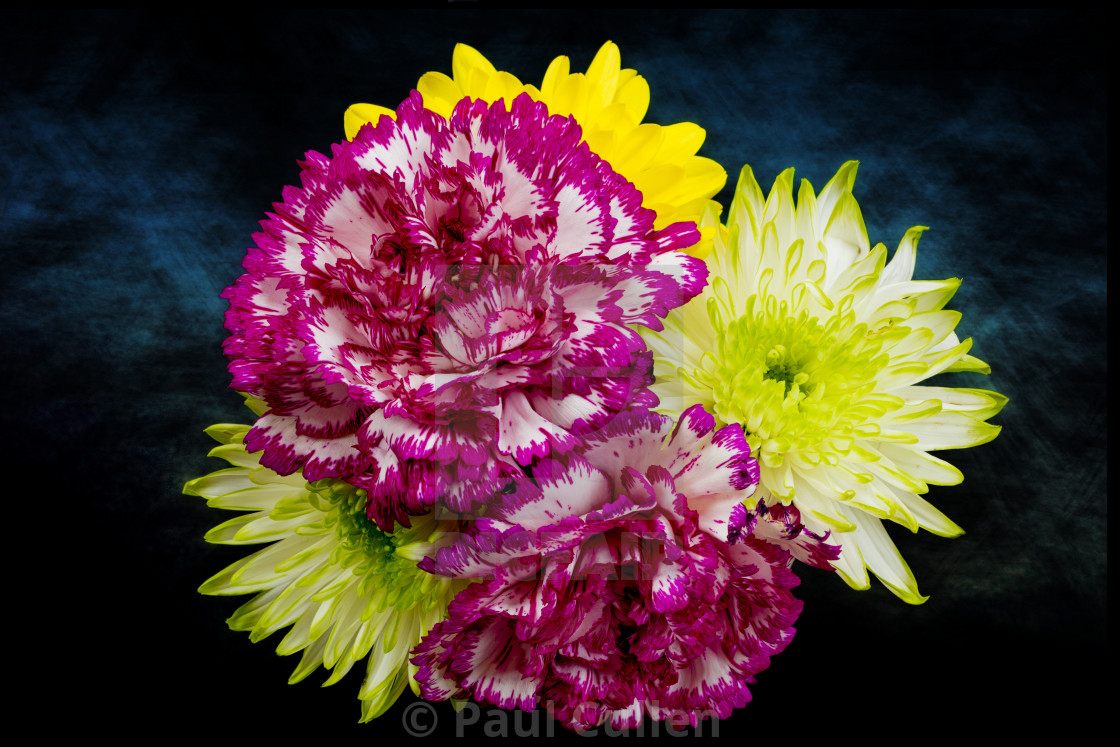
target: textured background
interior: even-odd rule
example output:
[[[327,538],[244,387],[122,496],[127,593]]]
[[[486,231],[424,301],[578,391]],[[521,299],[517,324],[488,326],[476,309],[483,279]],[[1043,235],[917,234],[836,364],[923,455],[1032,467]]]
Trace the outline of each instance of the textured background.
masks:
[[[799,634],[753,689],[756,699],[719,730],[738,739],[893,738],[912,726],[932,735],[960,733],[976,720],[1004,735],[1048,720],[1092,715],[1104,698],[1092,683],[1105,651],[1106,58],[1103,15],[1082,12],[866,13],[482,11],[471,7],[409,13],[149,14],[118,12],[4,13],[0,27],[0,222],[9,469],[7,605],[18,662],[7,673],[52,719],[45,728],[134,737],[174,733],[258,737],[320,733],[371,739],[398,732],[409,694],[374,726],[356,727],[358,672],[333,688],[284,684],[296,661],[275,656],[275,639],[256,645],[223,623],[241,600],[200,597],[197,584],[244,553],[203,543],[204,530],[226,517],[179,493],[184,481],[224,465],[208,458],[204,426],[248,419],[225,371],[222,289],[234,281],[250,235],[283,186],[297,182],[296,159],[342,138],[342,112],[357,100],[395,106],[425,70],[449,71],[454,42],[469,42],[501,68],[537,84],[552,57],[567,53],[580,71],[607,38],[652,85],[651,122],[696,121],[709,132],[703,150],[731,172],[725,205],[741,164],[750,163],[764,188],[788,165],[820,188],[847,158],[862,161],[857,192],[872,240],[894,247],[908,226],[932,226],[921,242],[916,277],[965,280],[951,307],[965,313],[958,331],[993,368],[992,376],[944,376],[943,383],[994,388],[1011,396],[994,443],[947,455],[967,476],[962,486],[932,489],[932,500],[969,532],[957,540],[893,531],[930,602],[908,607],[881,587],[857,594],[829,575],[804,568]]]

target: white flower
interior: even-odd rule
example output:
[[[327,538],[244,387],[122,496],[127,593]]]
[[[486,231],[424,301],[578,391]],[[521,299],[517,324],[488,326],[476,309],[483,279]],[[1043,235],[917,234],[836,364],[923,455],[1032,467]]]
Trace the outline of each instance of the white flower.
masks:
[[[215,595],[257,594],[227,621],[231,629],[248,631],[254,643],[283,628],[292,626],[276,649],[282,656],[302,651],[302,659],[288,682],[299,682],[320,666],[334,670],[324,685],[338,682],[355,664],[365,659],[366,677],[359,693],[363,722],[377,717],[393,704],[409,682],[418,693],[408,653],[435,623],[443,619],[452,596],[467,583],[432,575],[418,569],[416,563],[441,544],[442,528],[430,515],[413,519],[411,528],[398,527],[391,535],[383,532],[366,516],[366,492],[336,479],[307,483],[300,472],[284,477],[259,464],[259,454],[247,453],[242,442],[249,425],[214,425],[206,431],[222,444],[210,454],[225,459],[234,466],[188,482],[183,492],[204,497],[215,508],[249,511],[210,530],[205,539],[222,545],[274,543],[230,566],[201,585],[200,592]]]
[[[766,199],[748,167],[742,172],[725,231],[720,228],[714,203],[702,224],[718,229],[712,254],[707,258],[710,283],[701,295],[666,318],[664,332],[641,331],[655,355],[656,392],[666,412],[680,412],[699,402],[723,423],[741,423],[761,467],[761,485],[754,499],[796,505],[807,527],[818,532],[828,529],[844,549],[834,566],[853,588],[868,588],[867,568],[907,602],[922,603],[915,579],[882,525],[881,518],[951,538],[964,531],[921,497],[931,485],[955,485],[963,480],[961,472],[928,452],[974,446],[992,440],[1001,428],[984,422],[1001,410],[1007,399],[992,391],[918,385],[941,371],[990,372],[986,364],[968,354],[972,340],[959,340],[953,331],[962,315],[944,308],[961,281],[913,281],[916,245],[924,226],[908,230],[889,264],[883,244],[871,248],[858,204],[852,194],[857,162],[846,163],[818,196],[804,180],[794,206],[791,169],[782,173]]]

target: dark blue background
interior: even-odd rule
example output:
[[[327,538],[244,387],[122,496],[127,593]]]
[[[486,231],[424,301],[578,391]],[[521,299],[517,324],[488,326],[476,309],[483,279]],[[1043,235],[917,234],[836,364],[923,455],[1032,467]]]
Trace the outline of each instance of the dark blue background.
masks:
[[[962,486],[932,489],[932,500],[969,532],[956,541],[892,530],[930,602],[915,608],[879,587],[857,594],[829,575],[804,568],[799,635],[754,687],[755,701],[721,726],[721,735],[742,739],[824,740],[846,733],[887,740],[908,734],[1015,733],[1051,720],[1094,715],[1104,696],[1094,685],[1105,651],[1106,58],[1103,14],[1083,12],[525,12],[458,9],[407,13],[4,13],[0,27],[0,212],[6,403],[8,564],[5,601],[17,660],[6,671],[51,718],[39,728],[123,736],[199,734],[380,738],[398,733],[408,696],[373,726],[356,727],[359,672],[333,688],[284,684],[299,657],[277,658],[274,638],[255,646],[222,622],[243,599],[204,598],[197,584],[245,552],[203,543],[203,531],[226,517],[179,493],[184,481],[219,467],[201,430],[213,422],[248,420],[225,369],[222,289],[233,282],[257,222],[298,174],[296,159],[342,138],[342,113],[354,101],[396,105],[426,70],[450,71],[453,44],[464,40],[525,81],[538,83],[552,57],[567,53],[580,71],[607,38],[652,85],[651,122],[695,121],[709,131],[703,150],[730,171],[724,204],[745,161],[766,187],[788,165],[820,188],[847,158],[862,161],[857,191],[872,240],[894,247],[908,226],[926,224],[915,276],[965,280],[951,307],[965,313],[958,330],[994,373],[942,377],[945,384],[996,388],[1012,399],[997,421],[1005,430],[992,444],[947,455],[967,476]]]

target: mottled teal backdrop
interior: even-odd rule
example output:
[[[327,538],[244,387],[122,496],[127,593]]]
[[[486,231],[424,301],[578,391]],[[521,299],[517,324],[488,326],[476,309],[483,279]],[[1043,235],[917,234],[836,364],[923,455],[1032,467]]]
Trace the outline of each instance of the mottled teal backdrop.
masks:
[[[1011,397],[994,443],[947,456],[967,475],[962,486],[932,489],[932,500],[969,532],[957,540],[893,531],[930,602],[905,606],[880,586],[858,594],[827,574],[802,568],[804,609],[795,641],[759,678],[754,701],[721,727],[719,734],[756,745],[778,738],[811,745],[846,733],[880,741],[908,734],[992,733],[1007,739],[1050,720],[1092,718],[1104,695],[1093,687],[1105,653],[1106,243],[1106,24],[1103,14],[1066,11],[964,12],[486,12],[471,6],[410,13],[277,13],[3,12],[0,30],[0,213],[5,391],[7,560],[8,676],[40,710],[40,729],[135,739],[169,736],[307,737],[378,740],[401,733],[402,701],[373,726],[356,727],[358,671],[333,688],[285,684],[296,662],[223,626],[239,600],[200,597],[194,589],[243,550],[205,545],[202,533],[222,517],[179,491],[186,480],[216,468],[203,427],[247,418],[225,369],[222,289],[233,282],[257,222],[298,174],[296,159],[342,138],[342,112],[354,101],[396,106],[426,70],[449,71],[454,42],[473,44],[501,68],[538,83],[552,57],[567,53],[580,71],[608,38],[651,84],[651,122],[695,121],[708,130],[704,154],[728,167],[727,203],[740,165],[749,162],[765,187],[789,165],[820,188],[846,159],[861,160],[857,192],[872,240],[893,247],[912,224],[931,226],[919,248],[917,277],[964,279],[951,307],[965,314],[958,330],[994,373],[942,377],[947,384],[995,388]]]

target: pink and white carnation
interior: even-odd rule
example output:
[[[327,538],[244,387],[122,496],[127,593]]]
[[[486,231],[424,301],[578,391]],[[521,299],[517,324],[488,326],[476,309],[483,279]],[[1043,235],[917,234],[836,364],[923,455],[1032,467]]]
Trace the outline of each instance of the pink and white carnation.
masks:
[[[522,94],[512,104],[462,100],[449,120],[424,109],[415,91],[395,114],[363,127],[352,141],[332,146],[331,158],[311,151],[302,165],[301,188],[287,187],[244,260],[245,274],[222,295],[230,300],[226,349],[235,388],[265,401],[269,408],[244,440],[251,451],[264,451],[260,463],[284,475],[302,468],[305,479],[342,478],[369,490],[371,517],[385,528],[429,509],[438,499],[455,511],[468,511],[503,488],[536,459],[568,450],[624,409],[653,405],[649,353],[631,323],[661,329],[661,318],[699,293],[706,280],[705,264],[678,251],[699,239],[695,224],[679,223],[657,231],[638,191],[589,150],[574,119],[548,115],[546,107]]]
[[[698,404],[684,413],[676,427],[668,417],[649,412],[629,412],[588,437],[580,453],[540,460],[515,491],[495,500],[456,542],[420,564],[425,570],[454,578],[484,578],[457,594],[447,617],[413,651],[423,696],[429,699],[472,698],[480,703],[528,710],[545,703],[567,727],[585,729],[608,722],[616,729],[635,728],[645,716],[693,725],[710,716],[725,718],[750,700],[748,685],[790,641],[801,604],[790,591],[799,581],[790,569],[793,558],[827,569],[839,550],[803,528],[794,507],[760,505],[749,511],[743,504],[758,484],[759,469],[737,424],[716,430],[713,418]]]

